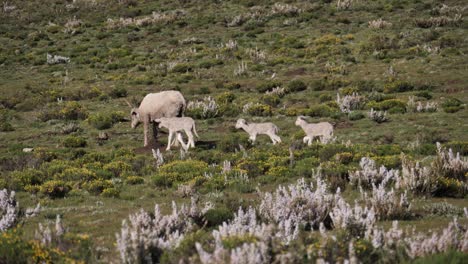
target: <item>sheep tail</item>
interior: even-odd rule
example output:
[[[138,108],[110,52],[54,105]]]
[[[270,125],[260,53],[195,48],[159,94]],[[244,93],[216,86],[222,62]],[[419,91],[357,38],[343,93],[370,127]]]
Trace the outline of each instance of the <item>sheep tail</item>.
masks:
[[[197,133],[195,123],[193,123],[193,125],[192,129],[194,133],[197,138],[200,138],[198,134]]]

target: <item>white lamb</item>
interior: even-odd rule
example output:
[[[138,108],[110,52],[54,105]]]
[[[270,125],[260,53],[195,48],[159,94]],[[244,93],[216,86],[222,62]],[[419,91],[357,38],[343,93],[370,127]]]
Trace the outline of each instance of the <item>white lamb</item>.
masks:
[[[306,134],[307,135],[303,138],[303,142],[308,144],[309,146],[313,143],[312,142],[315,137],[319,137],[320,141],[325,144],[331,140],[333,135],[333,126],[328,122],[322,122],[313,124],[311,123],[307,123],[304,116],[300,116],[296,119],[295,126],[299,126],[303,129]]]
[[[270,122],[264,123],[253,123],[247,124],[247,122],[243,119],[238,119],[236,125],[234,126],[238,129],[242,128],[245,131],[249,134],[249,139],[254,143],[258,134],[264,134],[269,136],[273,143],[273,144],[280,143],[281,143],[281,141],[280,137],[276,134],[279,130],[277,126],[274,124]]]
[[[157,123],[159,123],[159,128],[166,127],[169,131],[168,145],[166,150],[170,150],[170,147],[175,143],[176,139],[172,137],[177,133],[177,138],[184,148],[184,149],[188,149],[190,147],[195,147],[194,138],[193,133],[199,139],[195,126],[195,122],[192,118],[188,117],[172,117],[170,118],[164,117],[153,120]],[[184,131],[188,138],[188,142],[186,146],[183,141],[180,132]]]

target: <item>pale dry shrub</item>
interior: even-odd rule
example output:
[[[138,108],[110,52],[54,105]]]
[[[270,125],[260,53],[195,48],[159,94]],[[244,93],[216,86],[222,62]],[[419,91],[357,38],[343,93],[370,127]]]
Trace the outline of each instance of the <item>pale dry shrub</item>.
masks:
[[[354,2],[354,0],[339,0],[336,2],[336,6],[337,10],[347,10],[351,8]]]
[[[281,87],[276,87],[270,90],[265,92],[266,95],[276,95],[281,98],[282,97],[286,94],[285,88]]]
[[[404,237],[404,233],[402,229],[400,229],[398,225],[398,221],[393,221],[392,226],[387,232],[381,227],[374,226],[369,228],[366,232],[365,236],[372,244],[373,248],[382,248],[387,251],[391,251],[395,250],[398,244],[399,246]]]
[[[212,232],[215,242],[215,247],[212,253],[205,251],[199,243],[196,243],[196,247],[200,261],[204,263],[270,263],[270,255],[271,249],[269,241],[274,237],[273,226],[264,224],[257,221],[256,210],[251,207],[246,211],[240,208],[232,221],[225,222]],[[245,237],[256,240],[255,242],[249,243],[245,243],[232,249],[225,248],[223,242],[225,239],[236,239]]]
[[[440,232],[434,232],[428,235],[424,234],[412,235],[405,238],[405,241],[408,245],[407,253],[412,258],[420,257],[433,254],[446,252],[452,250],[463,252],[468,252],[468,228],[459,224],[456,217],[449,225]]]
[[[378,18],[380,19],[369,21],[368,24],[369,28],[376,29],[381,29],[388,28],[392,26],[392,23],[385,21],[381,18]]]
[[[234,76],[243,76],[248,75],[248,70],[247,63],[243,61],[241,61],[238,65],[236,69],[234,71]]]
[[[364,97],[359,95],[358,93],[354,93],[351,95],[345,95],[344,97],[340,97],[339,93],[337,93],[337,97],[336,101],[342,113],[349,113],[353,110],[361,109],[359,108],[363,105]]]
[[[446,148],[442,146],[438,141],[437,144],[437,154],[436,158],[431,165],[433,172],[437,175],[460,180],[465,181],[465,176],[468,172],[468,161],[466,157],[461,157],[459,153],[454,154],[452,149],[446,150]]]
[[[374,226],[377,220],[375,213],[373,208],[359,206],[356,202],[354,207],[351,206],[342,199],[339,199],[337,203],[330,213],[334,228],[339,228],[347,230],[349,233],[355,237],[364,237],[365,231]]]
[[[175,21],[187,13],[183,10],[175,10],[162,13],[158,12],[154,12],[150,15],[136,18],[122,18],[114,19],[108,18],[106,24],[107,22],[107,27],[112,29],[125,27],[132,26],[138,26],[136,27],[147,26],[153,24],[167,24],[171,23]]]
[[[349,171],[349,176],[350,184],[359,187],[365,188],[369,188],[373,185],[384,184],[384,186],[387,182],[395,180],[399,175],[399,171],[391,169],[389,171],[383,164],[378,170],[375,161],[367,157],[362,157],[359,164],[362,169],[353,172]]]
[[[8,190],[4,189],[0,191],[0,232],[3,232],[12,227],[17,223],[18,219],[19,205],[15,197],[16,193],[13,191],[9,192]]]
[[[419,162],[413,163],[407,156],[403,155],[401,156],[402,163],[402,170],[401,177],[396,178],[395,188],[403,190],[408,190],[416,194],[432,194],[437,188],[437,176],[427,167],[422,167]]]
[[[275,14],[286,15],[297,15],[301,13],[302,11],[303,10],[299,8],[290,4],[282,3],[275,3],[272,7],[271,11],[271,15],[277,15]]]
[[[199,259],[202,264],[211,264],[226,263],[235,264],[256,263],[260,264],[265,263],[271,263],[271,258],[270,254],[271,250],[268,244],[261,241],[256,243],[245,243],[241,245],[230,250],[225,248],[220,244],[216,242],[214,251],[210,253],[204,250],[201,245],[197,241],[196,247]]]
[[[379,123],[387,122],[388,120],[387,116],[387,112],[379,111],[375,111],[372,107],[370,112],[368,112],[368,116],[371,120],[376,122]]]
[[[214,98],[210,96],[208,96],[203,99],[203,101],[191,101],[187,104],[187,108],[189,111],[200,112],[201,118],[210,118],[215,117],[218,115],[219,111],[219,107]]]
[[[370,194],[363,191],[360,187],[361,199],[365,204],[365,205],[371,208],[375,211],[376,218],[380,220],[403,219],[410,217],[411,204],[408,200],[407,193],[406,191],[398,195],[392,187],[390,191],[386,189],[384,184],[380,184],[377,186],[374,184],[372,184],[372,189]]]
[[[76,19],[76,16],[72,17],[74,18],[68,20],[64,26],[64,33],[71,34],[73,35],[77,33],[79,29],[82,25],[83,23],[80,19]]]
[[[313,183],[307,184],[304,179],[298,180],[296,184],[292,184],[287,187],[279,186],[274,193],[267,192],[262,194],[262,198],[259,209],[259,213],[261,217],[270,223],[276,224],[279,230],[277,232],[283,239],[285,243],[288,243],[297,237],[301,225],[313,228],[318,228],[319,224],[325,220],[329,215],[334,206],[341,197],[338,189],[337,193],[333,194],[328,191],[326,183],[318,176],[316,179],[316,186],[314,187]]]
[[[46,54],[47,62],[47,63],[52,65],[55,64],[59,64],[63,63],[65,64],[70,63],[70,59],[71,58],[57,55],[52,55],[48,53]]]
[[[62,223],[60,215],[56,215],[55,228],[55,232],[52,232],[48,224],[44,227],[40,222],[38,226],[38,229],[35,230],[35,239],[45,246],[49,246],[53,243],[58,245],[61,241],[63,236],[67,231],[64,227]]]
[[[176,248],[182,240],[187,232],[193,230],[194,223],[200,220],[205,212],[212,208],[212,204],[205,204],[204,208],[200,209],[193,197],[189,206],[182,205],[179,209],[173,201],[172,205],[172,213],[164,216],[161,212],[158,204],[155,205],[154,213],[152,215],[142,209],[137,213],[129,215],[129,221],[123,220],[121,231],[116,234],[116,239],[117,249],[120,255],[122,263],[129,263],[154,262],[164,250]]]

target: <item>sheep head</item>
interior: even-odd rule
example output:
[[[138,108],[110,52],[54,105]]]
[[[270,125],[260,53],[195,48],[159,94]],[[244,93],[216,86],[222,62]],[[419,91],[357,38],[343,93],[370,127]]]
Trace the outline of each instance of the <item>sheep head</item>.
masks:
[[[305,117],[303,116],[298,116],[295,122],[296,127],[297,126],[300,126],[306,122]]]
[[[137,108],[132,108],[131,111],[131,128],[135,129],[139,124],[140,122],[140,118],[139,109]]]
[[[246,125],[246,121],[243,119],[238,119],[236,125],[235,124],[236,129],[240,129],[243,125]]]

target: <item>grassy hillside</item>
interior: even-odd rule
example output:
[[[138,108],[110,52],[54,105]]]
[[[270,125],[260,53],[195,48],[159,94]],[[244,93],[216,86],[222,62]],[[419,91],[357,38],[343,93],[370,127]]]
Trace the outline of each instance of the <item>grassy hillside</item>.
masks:
[[[121,261],[115,235],[121,232],[122,221],[142,209],[153,212],[155,204],[159,204],[163,213],[171,212],[171,202],[190,204],[190,197],[196,197],[200,205],[209,201],[214,208],[191,219],[195,223],[179,242],[165,248],[151,247],[151,256],[155,262],[204,262],[195,246],[196,241],[209,253],[216,249],[212,233],[222,222],[233,219],[239,208],[255,208],[259,223],[271,224],[278,234],[279,223],[260,209],[266,193],[304,178],[307,183],[323,179],[330,195],[337,194],[353,207],[355,203],[376,210],[376,221],[370,228],[391,228],[393,220],[398,220],[401,227],[414,227],[416,231],[441,230],[456,216],[465,229],[468,186],[468,110],[468,44],[467,4],[460,0],[432,1],[427,0],[285,1],[160,1],[134,0],[18,1],[4,1],[0,16],[0,187],[14,192],[21,211],[11,230],[0,234],[0,262],[30,261],[107,263]],[[348,244],[353,242],[357,257],[362,262],[456,261],[467,257],[457,246],[447,247],[431,260],[427,253],[415,256],[401,248],[374,246],[361,230],[356,233],[349,226],[340,228],[327,211],[321,220],[328,231],[321,237],[318,224],[303,216],[293,240],[286,242],[277,236],[267,243],[256,233],[223,238],[223,249],[234,249],[246,245],[269,244],[266,262],[278,261],[282,255],[286,262],[313,262],[321,258],[333,263],[352,258]],[[166,152],[167,133],[163,132],[149,147],[143,147],[142,127],[130,129],[130,109],[124,100],[138,104],[147,93],[166,90],[179,90],[189,103],[186,115],[195,118],[200,137],[195,148],[185,153],[176,148]],[[316,141],[310,147],[303,143],[304,132],[294,123],[301,114],[311,123],[326,121],[334,125],[334,141],[327,144]],[[248,134],[233,127],[239,117],[251,122],[274,122],[284,143],[272,145],[268,137],[260,135],[254,145],[248,141]],[[406,193],[410,206],[403,205],[393,214],[361,197],[359,185],[370,195],[380,184],[388,195],[393,188],[397,199]],[[379,173],[367,183],[353,180],[354,171],[361,170],[360,162],[367,157],[374,160],[376,170],[381,166],[398,171],[398,177],[390,177],[388,183],[382,185]],[[68,231],[47,244],[35,235],[39,223],[52,226],[58,214]],[[418,170],[417,162],[428,170],[415,184],[403,183],[410,167]],[[36,217],[26,218],[25,211],[40,202],[42,209]],[[158,167],[150,149],[160,149],[165,162]],[[368,116],[371,109],[386,114],[386,120],[373,119]],[[460,153],[462,159],[448,158],[448,150]],[[202,102],[206,104],[214,100],[215,107],[204,110]],[[342,244],[332,242],[331,236],[338,237]],[[306,203],[300,210],[314,210]],[[351,103],[348,108],[338,97]],[[326,210],[332,211],[337,201]],[[109,139],[100,139],[105,132]]]

